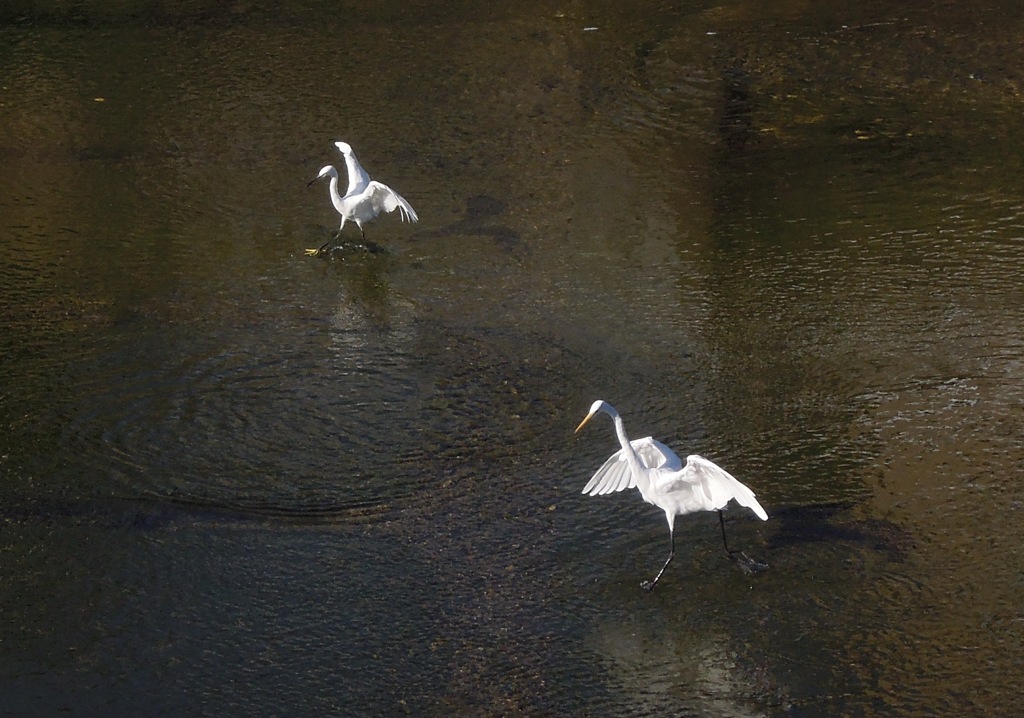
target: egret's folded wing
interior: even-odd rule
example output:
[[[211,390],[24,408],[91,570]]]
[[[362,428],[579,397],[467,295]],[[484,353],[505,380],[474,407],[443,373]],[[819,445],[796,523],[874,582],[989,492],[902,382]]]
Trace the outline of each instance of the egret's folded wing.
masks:
[[[690,455],[681,477],[689,482],[698,484],[710,504],[716,508],[722,508],[733,498],[742,506],[749,508],[762,520],[768,520],[768,515],[756,499],[753,492],[728,472],[709,460],[699,455]]]
[[[418,216],[409,203],[399,194],[387,186],[377,181],[370,181],[368,188],[370,198],[376,214],[382,211],[390,213],[399,208],[403,221],[418,222]]]
[[[636,487],[636,480],[633,476],[623,450],[620,449],[607,460],[598,470],[583,489],[582,493],[593,496],[615,492]],[[673,451],[663,444],[649,437],[630,442],[646,468],[663,468],[678,471],[681,467],[681,461]]]

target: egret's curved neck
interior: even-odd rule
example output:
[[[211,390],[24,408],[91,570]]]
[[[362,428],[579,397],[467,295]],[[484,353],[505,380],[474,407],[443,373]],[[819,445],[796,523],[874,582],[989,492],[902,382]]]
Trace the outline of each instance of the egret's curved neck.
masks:
[[[648,478],[645,469],[631,443],[625,431],[622,419],[618,412],[614,410],[609,411],[607,407],[605,410],[613,419],[615,430],[625,458],[635,480],[642,493],[646,492],[648,484]]]
[[[335,173],[330,176],[330,191],[332,202],[339,213],[343,213],[342,204],[342,198],[339,193],[338,189],[339,181],[338,175]]]

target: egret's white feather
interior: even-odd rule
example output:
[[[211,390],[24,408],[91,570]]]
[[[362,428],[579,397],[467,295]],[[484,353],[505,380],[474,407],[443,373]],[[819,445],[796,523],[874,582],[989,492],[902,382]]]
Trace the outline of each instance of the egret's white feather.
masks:
[[[363,195],[373,209],[373,217],[375,217],[382,211],[390,213],[399,208],[402,221],[418,222],[418,216],[409,203],[399,194],[382,183],[375,181],[370,181],[367,188],[363,191]]]
[[[636,483],[623,450],[620,449],[607,460],[595,473],[581,493],[593,496],[606,494],[636,487]],[[670,470],[677,470],[683,467],[679,458],[668,446],[650,437],[632,440],[631,444],[647,468],[660,468]]]
[[[738,504],[751,509],[762,520],[768,520],[768,515],[756,499],[752,491],[720,466],[699,455],[690,455],[682,472],[681,479],[691,484],[696,484],[700,486],[709,510],[724,508],[730,500],[735,499]]]
[[[345,197],[361,193],[369,184],[371,180],[368,174],[365,170],[359,163],[350,145],[342,141],[338,141],[334,144],[342,154],[345,160],[348,179],[348,186],[345,193]]]

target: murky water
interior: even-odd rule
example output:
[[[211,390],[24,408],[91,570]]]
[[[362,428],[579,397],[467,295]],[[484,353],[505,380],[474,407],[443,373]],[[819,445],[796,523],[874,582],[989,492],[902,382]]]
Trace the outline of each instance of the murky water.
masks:
[[[665,7],[658,3],[385,4],[361,9],[300,1],[275,9],[185,1],[174,3],[17,3],[0,14],[0,422],[0,711],[5,715],[1010,715],[1024,664],[1022,590],[1024,231],[1021,11],[1015,6],[746,4]],[[617,444],[608,421],[571,435],[593,398],[614,402],[631,432],[712,457],[754,488],[772,518],[763,524],[740,510],[729,515],[731,539],[772,567],[750,579],[724,558],[712,514],[677,520],[678,556],[653,594],[640,591],[668,551],[665,518],[633,492],[589,499],[578,491]],[[304,186],[335,155],[334,139],[350,141],[371,174],[399,190],[421,214],[416,226],[379,218],[366,233],[388,252],[304,256],[337,226],[324,186]]]

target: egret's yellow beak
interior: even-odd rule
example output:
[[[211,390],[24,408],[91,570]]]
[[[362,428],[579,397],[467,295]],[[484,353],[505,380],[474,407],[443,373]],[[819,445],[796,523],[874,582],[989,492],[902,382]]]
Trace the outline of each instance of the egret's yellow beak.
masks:
[[[580,429],[582,429],[594,415],[593,411],[585,417],[580,423],[575,430],[574,433],[578,433]]]

